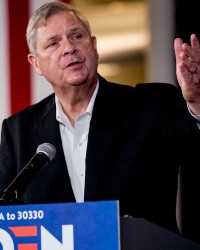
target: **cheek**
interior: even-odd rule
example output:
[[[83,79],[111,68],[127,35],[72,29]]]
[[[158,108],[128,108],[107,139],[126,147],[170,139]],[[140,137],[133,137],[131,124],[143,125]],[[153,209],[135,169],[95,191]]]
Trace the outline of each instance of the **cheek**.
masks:
[[[57,64],[53,63],[54,62],[51,56],[47,56],[42,58],[41,57],[39,64],[40,64],[40,68],[41,68],[43,72],[46,72],[53,69]]]
[[[90,59],[90,63],[91,63],[93,68],[96,68],[98,64],[98,54],[96,50],[93,50],[92,54],[90,51],[91,54]]]
[[[87,60],[95,66],[96,66],[97,61],[98,63],[98,57],[99,59],[98,53],[96,49],[93,45],[90,44],[86,49],[87,53],[86,51],[86,56]]]

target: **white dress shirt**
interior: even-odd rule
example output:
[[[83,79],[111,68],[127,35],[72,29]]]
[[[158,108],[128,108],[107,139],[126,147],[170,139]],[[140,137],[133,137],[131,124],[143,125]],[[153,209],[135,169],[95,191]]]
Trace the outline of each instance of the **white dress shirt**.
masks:
[[[79,115],[76,119],[74,127],[73,128],[69,120],[63,111],[60,103],[57,97],[55,97],[56,109],[56,119],[58,120],[64,154],[70,178],[73,191],[77,202],[84,202],[85,177],[85,162],[88,137],[90,122],[92,114],[94,103],[98,90],[99,83],[98,83],[94,92],[87,108],[84,114]]]
[[[190,109],[188,105],[187,106],[190,113],[194,118],[196,121],[196,123],[199,129],[200,129],[200,115],[194,115]]]

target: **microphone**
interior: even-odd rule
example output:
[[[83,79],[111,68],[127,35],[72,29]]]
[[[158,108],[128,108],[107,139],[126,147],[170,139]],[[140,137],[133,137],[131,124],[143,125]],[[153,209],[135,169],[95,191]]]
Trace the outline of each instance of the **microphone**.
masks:
[[[0,196],[0,201],[6,202],[10,202],[17,201],[18,197],[22,195],[25,191],[28,185],[39,170],[48,163],[55,158],[56,153],[56,149],[55,148],[52,144],[48,143],[44,143],[40,145],[39,145],[37,149],[36,153],[27,164],[17,175],[11,182],[6,189],[5,188],[1,197]]]

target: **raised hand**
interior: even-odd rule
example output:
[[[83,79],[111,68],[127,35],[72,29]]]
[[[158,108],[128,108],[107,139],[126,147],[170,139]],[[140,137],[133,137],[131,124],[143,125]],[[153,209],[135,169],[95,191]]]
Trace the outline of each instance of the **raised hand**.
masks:
[[[174,42],[174,46],[176,61],[176,73],[178,82],[182,90],[183,96],[187,102],[191,110],[195,115],[199,114],[200,116],[200,44],[198,39],[195,34],[191,34],[190,41],[191,45],[188,44],[183,42],[181,38],[176,38]]]

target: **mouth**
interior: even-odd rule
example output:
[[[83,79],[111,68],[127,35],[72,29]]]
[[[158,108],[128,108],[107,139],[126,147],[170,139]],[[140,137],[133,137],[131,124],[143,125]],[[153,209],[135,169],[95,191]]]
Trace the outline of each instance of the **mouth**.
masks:
[[[70,67],[81,64],[81,62],[77,61],[78,62],[73,62],[68,64],[67,67],[67,68]]]

